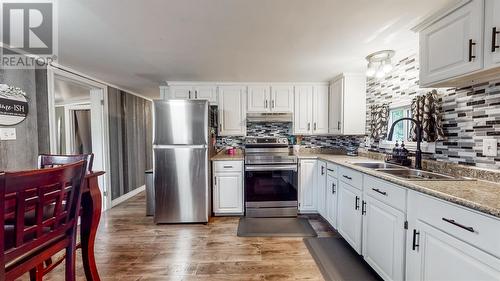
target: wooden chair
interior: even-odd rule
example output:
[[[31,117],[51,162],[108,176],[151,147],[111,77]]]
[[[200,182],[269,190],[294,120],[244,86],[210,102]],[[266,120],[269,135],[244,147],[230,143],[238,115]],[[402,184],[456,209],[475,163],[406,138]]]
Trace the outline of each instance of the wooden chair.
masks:
[[[58,252],[65,249],[66,255],[66,263],[65,274],[66,280],[75,280],[75,273],[76,229],[82,191],[87,164],[85,160],[76,163],[48,169],[41,170],[6,173],[0,175],[0,280],[14,280],[36,267],[36,280],[42,280],[44,273],[43,266],[43,262]],[[26,213],[34,210],[36,220],[34,225],[25,225]],[[53,213],[46,218],[45,208],[50,205],[55,205]],[[5,225],[5,220],[14,219],[15,225]]]
[[[50,168],[73,163],[83,160],[87,160],[87,166],[86,170],[88,173],[92,172],[94,154],[90,154],[72,155],[60,155],[42,154],[38,156],[38,168],[41,169]]]

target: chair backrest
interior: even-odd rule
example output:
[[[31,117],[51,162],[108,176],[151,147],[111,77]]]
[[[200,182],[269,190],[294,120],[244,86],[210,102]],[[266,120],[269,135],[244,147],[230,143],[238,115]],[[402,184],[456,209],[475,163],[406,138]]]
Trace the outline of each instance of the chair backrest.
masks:
[[[15,172],[7,172],[0,175],[0,266],[4,266],[11,262],[32,252],[43,248],[69,235],[75,235],[82,190],[87,166],[86,159],[75,163],[53,168],[29,171]],[[26,213],[35,210],[36,224],[26,226],[25,221]],[[12,219],[16,222],[14,226],[5,226],[5,219]],[[53,211],[48,216],[44,211],[49,206],[53,206]]]
[[[92,172],[94,154],[90,154],[72,155],[60,155],[42,154],[38,156],[38,168],[41,169],[50,168],[68,164],[77,162],[83,160],[87,160],[87,171],[88,173]]]

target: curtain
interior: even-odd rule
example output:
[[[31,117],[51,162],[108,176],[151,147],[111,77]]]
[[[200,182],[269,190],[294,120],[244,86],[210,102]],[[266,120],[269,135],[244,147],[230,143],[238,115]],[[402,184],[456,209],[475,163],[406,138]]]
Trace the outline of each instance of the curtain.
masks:
[[[370,137],[375,140],[385,139],[387,135],[388,126],[389,110],[389,104],[380,104],[378,105],[372,105],[370,108],[370,112],[371,116],[370,121],[370,129],[371,133]]]
[[[423,141],[432,142],[445,139],[441,119],[442,121],[440,102],[437,91],[433,89],[433,91],[418,97],[414,98],[411,105],[412,117],[416,120],[421,122],[423,128],[422,137]],[[412,123],[411,128],[411,139],[416,142],[417,136],[416,138],[417,129],[414,123]]]

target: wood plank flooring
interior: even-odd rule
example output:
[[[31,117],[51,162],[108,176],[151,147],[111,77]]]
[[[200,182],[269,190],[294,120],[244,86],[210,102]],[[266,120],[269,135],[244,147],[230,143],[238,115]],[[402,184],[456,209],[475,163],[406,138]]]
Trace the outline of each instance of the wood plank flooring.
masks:
[[[208,225],[191,224],[175,225],[154,225],[152,217],[145,217],[145,195],[141,194],[103,214],[96,243],[96,259],[102,280],[217,280],[225,281],[230,280],[323,280],[319,270],[301,238],[244,238],[236,236],[238,221],[238,217],[213,217]],[[336,235],[322,219],[310,218],[310,222],[320,237],[334,236]],[[63,273],[64,265],[60,265],[56,270],[47,276],[46,280],[64,280]],[[78,280],[85,280],[82,268],[78,259]]]

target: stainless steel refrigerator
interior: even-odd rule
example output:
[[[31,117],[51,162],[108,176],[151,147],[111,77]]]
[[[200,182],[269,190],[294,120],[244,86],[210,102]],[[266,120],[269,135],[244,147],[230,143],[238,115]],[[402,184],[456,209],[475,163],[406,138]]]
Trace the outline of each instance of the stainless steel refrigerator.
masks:
[[[155,100],[154,105],[154,125],[153,148],[154,160],[153,167],[155,191],[155,208],[154,219],[155,223],[207,223],[211,208],[209,186],[210,180],[209,149],[210,145],[209,110],[208,101],[202,100]]]

